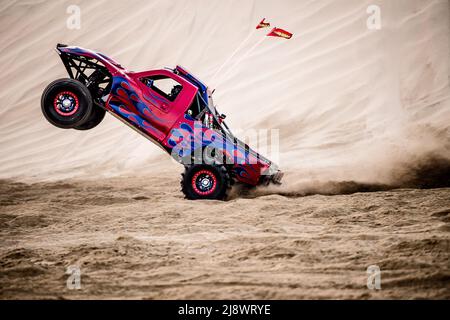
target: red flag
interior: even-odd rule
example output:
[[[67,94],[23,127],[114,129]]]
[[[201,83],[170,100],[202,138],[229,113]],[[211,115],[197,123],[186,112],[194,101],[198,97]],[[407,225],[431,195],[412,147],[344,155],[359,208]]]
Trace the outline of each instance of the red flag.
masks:
[[[265,18],[263,18],[260,23],[256,26],[256,30],[257,29],[263,28],[270,27],[270,23],[266,22],[265,23]]]
[[[293,34],[287,31],[280,28],[273,28],[270,33],[267,34],[267,36],[281,37],[286,39],[290,39],[291,38]]]

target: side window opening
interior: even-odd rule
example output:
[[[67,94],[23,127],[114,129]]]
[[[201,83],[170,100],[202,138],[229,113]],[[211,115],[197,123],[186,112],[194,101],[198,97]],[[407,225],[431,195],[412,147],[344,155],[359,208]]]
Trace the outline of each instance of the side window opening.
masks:
[[[154,76],[150,77],[142,78],[141,80],[145,85],[153,90],[170,101],[175,101],[182,89],[182,85],[175,80],[169,77],[163,76]]]

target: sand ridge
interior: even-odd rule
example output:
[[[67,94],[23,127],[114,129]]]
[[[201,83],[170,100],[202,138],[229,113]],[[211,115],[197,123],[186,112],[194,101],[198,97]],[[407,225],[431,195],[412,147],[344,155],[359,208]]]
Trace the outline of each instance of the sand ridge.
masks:
[[[382,29],[377,32],[366,27],[368,1],[353,0],[337,1],[286,1],[281,5],[271,1],[187,3],[172,1],[138,1],[128,2],[113,1],[79,2],[82,20],[80,30],[68,30],[66,25],[68,1],[54,2],[18,2],[0,7],[1,39],[0,70],[2,74],[0,102],[0,177],[27,180],[59,179],[67,177],[114,176],[136,172],[152,174],[154,166],[171,167],[159,149],[109,116],[96,128],[87,132],[57,129],[45,121],[40,112],[40,96],[45,86],[54,79],[66,76],[65,70],[54,50],[56,43],[61,42],[97,50],[109,55],[131,70],[137,71],[179,64],[190,70],[206,83],[215,87],[214,73],[247,36],[251,35],[245,45],[230,61],[231,71],[226,66],[218,76],[224,76],[214,95],[218,110],[226,114],[229,126],[236,132],[257,129],[279,129],[280,154],[274,156],[285,171],[293,171],[306,179],[355,180],[371,183],[391,183],[398,168],[410,165],[431,153],[450,160],[449,126],[449,20],[448,0],[413,0],[379,1],[382,15]],[[263,16],[295,33],[291,40],[264,37],[264,31],[252,31]],[[247,51],[259,42],[254,51]]]

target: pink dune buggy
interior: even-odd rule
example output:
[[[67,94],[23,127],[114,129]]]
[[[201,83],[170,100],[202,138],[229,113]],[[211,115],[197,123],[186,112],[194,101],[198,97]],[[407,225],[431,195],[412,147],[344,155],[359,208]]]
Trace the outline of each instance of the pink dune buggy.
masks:
[[[55,126],[65,129],[87,130],[96,127],[108,112],[162,148],[185,167],[181,183],[183,193],[187,199],[225,199],[229,188],[236,182],[251,186],[273,182],[279,184],[283,175],[276,165],[253,150],[233,135],[224,121],[225,116],[218,113],[214,106],[210,91],[204,84],[179,65],[174,69],[165,69],[140,72],[131,72],[103,54],[78,47],[58,44],[56,50],[60,56],[70,77],[56,80],[49,84],[44,91],[41,100],[41,109],[46,119]]]

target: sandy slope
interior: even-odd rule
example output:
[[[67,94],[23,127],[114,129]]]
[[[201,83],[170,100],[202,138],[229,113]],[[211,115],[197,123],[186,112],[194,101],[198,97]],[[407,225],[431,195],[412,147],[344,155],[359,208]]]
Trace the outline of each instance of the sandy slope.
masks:
[[[2,75],[0,82],[0,178],[12,177],[44,179],[96,173],[108,176],[137,171],[154,172],[147,165],[155,162],[168,163],[158,149],[111,117],[90,132],[55,129],[40,115],[39,102],[43,88],[52,80],[66,76],[64,68],[54,52],[55,43],[62,42],[99,50],[110,55],[131,70],[137,71],[177,64],[185,66],[217,90],[214,97],[220,111],[227,113],[229,125],[234,129],[280,129],[280,155],[269,155],[278,159],[282,167],[308,179],[312,176],[327,179],[346,179],[376,182],[391,182],[393,171],[430,153],[438,153],[450,159],[449,127],[449,17],[448,0],[411,0],[377,1],[382,11],[382,29],[378,31],[368,30],[366,26],[368,0],[323,1],[198,1],[191,2],[169,1],[81,1],[81,30],[66,29],[67,9],[70,1],[5,2],[0,8],[0,71]],[[296,34],[290,41],[264,37],[265,31],[253,32],[256,22],[264,15],[275,25],[282,26]],[[212,75],[249,34],[250,38],[229,65],[239,64],[213,79]]]
[[[449,67],[450,4],[443,0],[381,0],[383,28],[377,32],[366,29],[368,0],[274,1],[99,1],[76,1],[82,9],[82,29],[65,29],[66,7],[74,1],[9,1],[0,3],[0,179],[0,202],[0,297],[133,298],[449,298],[449,231],[450,189],[413,190],[386,190],[395,187],[449,186],[450,132]],[[39,103],[42,90],[51,80],[67,76],[53,48],[57,42],[79,45],[106,53],[134,71],[181,64],[217,89],[214,98],[232,129],[280,129],[279,163],[287,174],[282,188],[259,189],[244,197],[235,193],[229,202],[189,202],[180,197],[178,179],[181,169],[147,141],[111,117],[89,132],[56,129],[42,118]],[[262,16],[296,34],[290,41],[265,37],[252,30]],[[82,266],[82,291],[66,290],[64,269],[71,264]],[[382,268],[382,291],[367,291],[365,269],[372,263]],[[242,51],[231,62],[237,65],[213,78],[215,71],[249,34]],[[372,193],[338,194],[380,190]]]
[[[69,181],[28,185],[3,181],[0,187],[0,205],[3,212],[0,232],[2,244],[0,251],[0,297],[5,298],[261,298],[269,299],[332,298],[450,298],[449,232],[450,228],[450,189],[408,190],[335,196],[286,197],[274,195],[248,199],[235,199],[228,202],[187,202],[177,193],[176,181],[147,177],[106,179],[99,182]],[[374,263],[382,269],[382,289],[376,292],[366,289],[366,268]],[[65,269],[69,265],[79,265],[82,272],[82,290],[75,291],[67,290]]]

